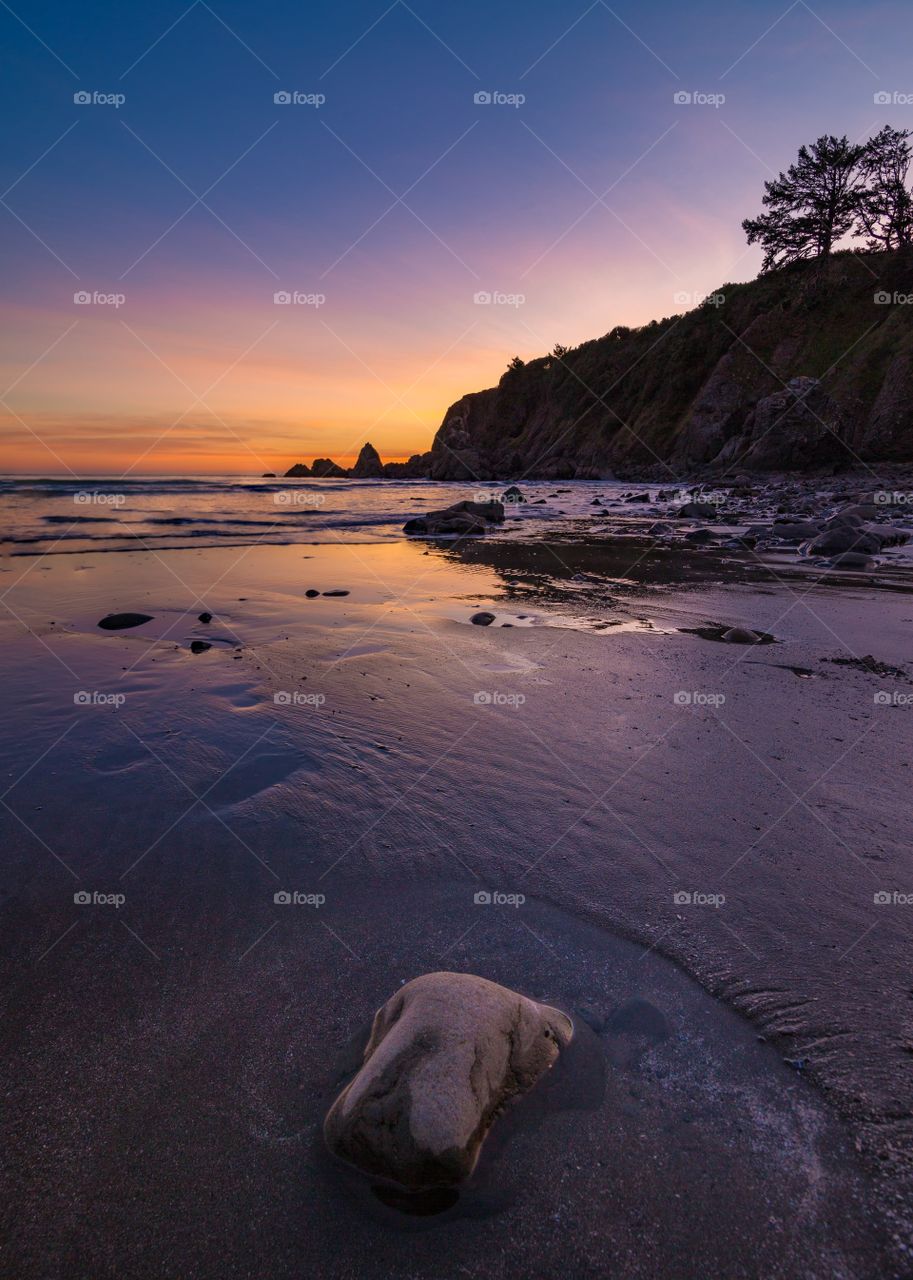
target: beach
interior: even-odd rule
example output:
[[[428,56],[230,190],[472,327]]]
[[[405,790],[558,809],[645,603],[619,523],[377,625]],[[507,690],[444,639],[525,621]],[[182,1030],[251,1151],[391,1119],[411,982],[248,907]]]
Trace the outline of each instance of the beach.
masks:
[[[370,542],[329,531],[294,543],[98,549],[71,542],[62,554],[4,556],[1,659],[9,707],[3,739],[5,881],[3,907],[6,1259],[16,1275],[240,1276],[297,1274],[308,1263],[328,1275],[592,1274],[901,1276],[910,1264],[911,1022],[907,943],[913,888],[907,828],[911,599],[902,562],[883,575],[817,575],[717,548],[648,548],[639,537],[596,536],[574,486],[571,523],[525,524],[469,542],[409,540],[376,524]],[[405,981],[435,968],[480,974],[568,1010],[579,1029],[573,1061],[497,1125],[472,1187],[438,1214],[410,1219],[346,1178],[322,1151],[321,1122],[377,1007]],[[98,620],[126,610],[151,620],[124,631],[99,631]],[[710,637],[747,626],[774,642],[739,646]]]

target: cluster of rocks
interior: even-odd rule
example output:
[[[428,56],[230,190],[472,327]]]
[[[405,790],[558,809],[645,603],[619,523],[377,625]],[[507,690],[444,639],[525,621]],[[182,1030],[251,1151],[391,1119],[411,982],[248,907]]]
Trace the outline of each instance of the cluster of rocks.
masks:
[[[480,503],[466,499],[447,508],[410,519],[402,526],[406,534],[431,537],[452,536],[476,536],[485,534],[491,525],[502,524],[505,518],[503,503],[498,501]]]
[[[690,545],[759,551],[793,550],[800,556],[837,568],[865,570],[875,567],[875,557],[886,549],[901,546],[913,539],[913,485],[906,492],[886,490],[861,492],[853,488],[812,482],[772,480],[758,485],[744,476],[726,486],[657,492],[654,500],[649,493],[621,494],[620,503],[639,503],[639,515],[661,517],[645,529],[648,535],[659,541],[683,541]],[[628,523],[612,531],[633,531]],[[688,532],[679,533],[684,524]]]
[[[330,458],[315,458],[310,467],[305,463],[295,463],[285,474],[285,478],[338,478],[361,479],[406,479],[427,477],[429,473],[427,461],[429,454],[415,455],[405,462],[383,462],[377,450],[367,442],[362,448],[353,467],[343,468]]]
[[[511,1099],[529,1090],[553,1065],[573,1038],[573,1023],[564,1013],[483,978],[461,973],[439,972],[421,976],[402,987],[375,1015],[360,1070],[332,1104],[324,1123],[324,1137],[331,1153],[373,1177],[383,1178],[413,1192],[460,1185],[474,1170],[483,1142],[497,1116]]]

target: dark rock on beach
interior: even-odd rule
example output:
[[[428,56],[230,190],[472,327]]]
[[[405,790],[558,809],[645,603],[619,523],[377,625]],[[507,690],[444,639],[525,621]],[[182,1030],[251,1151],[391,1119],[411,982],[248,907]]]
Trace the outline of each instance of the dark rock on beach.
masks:
[[[467,974],[442,972],[424,975],[406,984],[376,1013],[360,1071],[333,1103],[324,1123],[324,1136],[331,1153],[371,1175],[383,1177],[411,1190],[457,1186],[473,1172],[481,1146],[495,1118],[510,1099],[531,1089],[573,1039],[572,1023],[565,1014],[485,979]]]
[[[205,611],[198,615],[198,620],[202,623],[207,624],[212,621],[213,616],[209,611]]]
[[[473,625],[482,626],[489,626],[496,620],[494,615],[484,610],[473,615],[470,620]]]
[[[465,500],[445,509],[428,513],[423,516],[410,519],[403,527],[403,531],[408,534],[432,536],[455,534],[459,536],[485,534],[490,523],[504,523],[504,508],[502,503],[496,501],[481,503]]]
[[[191,654],[199,654],[205,652],[212,648],[212,645],[208,642],[197,639],[191,642],[190,647]]]
[[[136,627],[153,620],[151,616],[140,613],[127,612],[108,615],[98,622],[97,627],[106,630],[122,630]]]

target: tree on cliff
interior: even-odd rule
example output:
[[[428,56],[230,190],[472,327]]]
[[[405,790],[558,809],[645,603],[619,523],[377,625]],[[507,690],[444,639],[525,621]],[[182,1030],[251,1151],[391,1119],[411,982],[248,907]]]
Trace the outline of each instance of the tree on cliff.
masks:
[[[838,242],[854,228],[858,216],[863,179],[861,163],[866,152],[866,147],[851,144],[847,138],[824,135],[809,147],[802,145],[796,162],[775,180],[765,182],[764,206],[767,212],[742,222],[749,244],[760,243],[764,249],[763,272],[803,259],[828,257]]]
[[[913,149],[908,141],[911,136],[911,130],[897,130],[886,126],[867,143],[861,162],[861,170],[865,185],[860,195],[859,210],[860,234],[868,238],[867,248],[871,250],[894,250],[913,243],[913,194],[911,190],[911,166],[913,162]]]

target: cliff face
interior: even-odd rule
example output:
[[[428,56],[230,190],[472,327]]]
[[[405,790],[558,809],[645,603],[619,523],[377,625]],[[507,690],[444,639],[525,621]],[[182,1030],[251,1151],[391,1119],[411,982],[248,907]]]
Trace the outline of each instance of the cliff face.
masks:
[[[913,456],[913,253],[874,255],[840,254],[824,267],[808,263],[743,284],[723,286],[710,302],[682,316],[653,323],[638,330],[617,329],[558,358],[544,357],[507,372],[496,388],[466,395],[449,409],[428,455],[424,455],[425,473],[436,479],[555,478],[682,474],[697,469],[785,470],[840,467],[862,461],[910,461]]]

